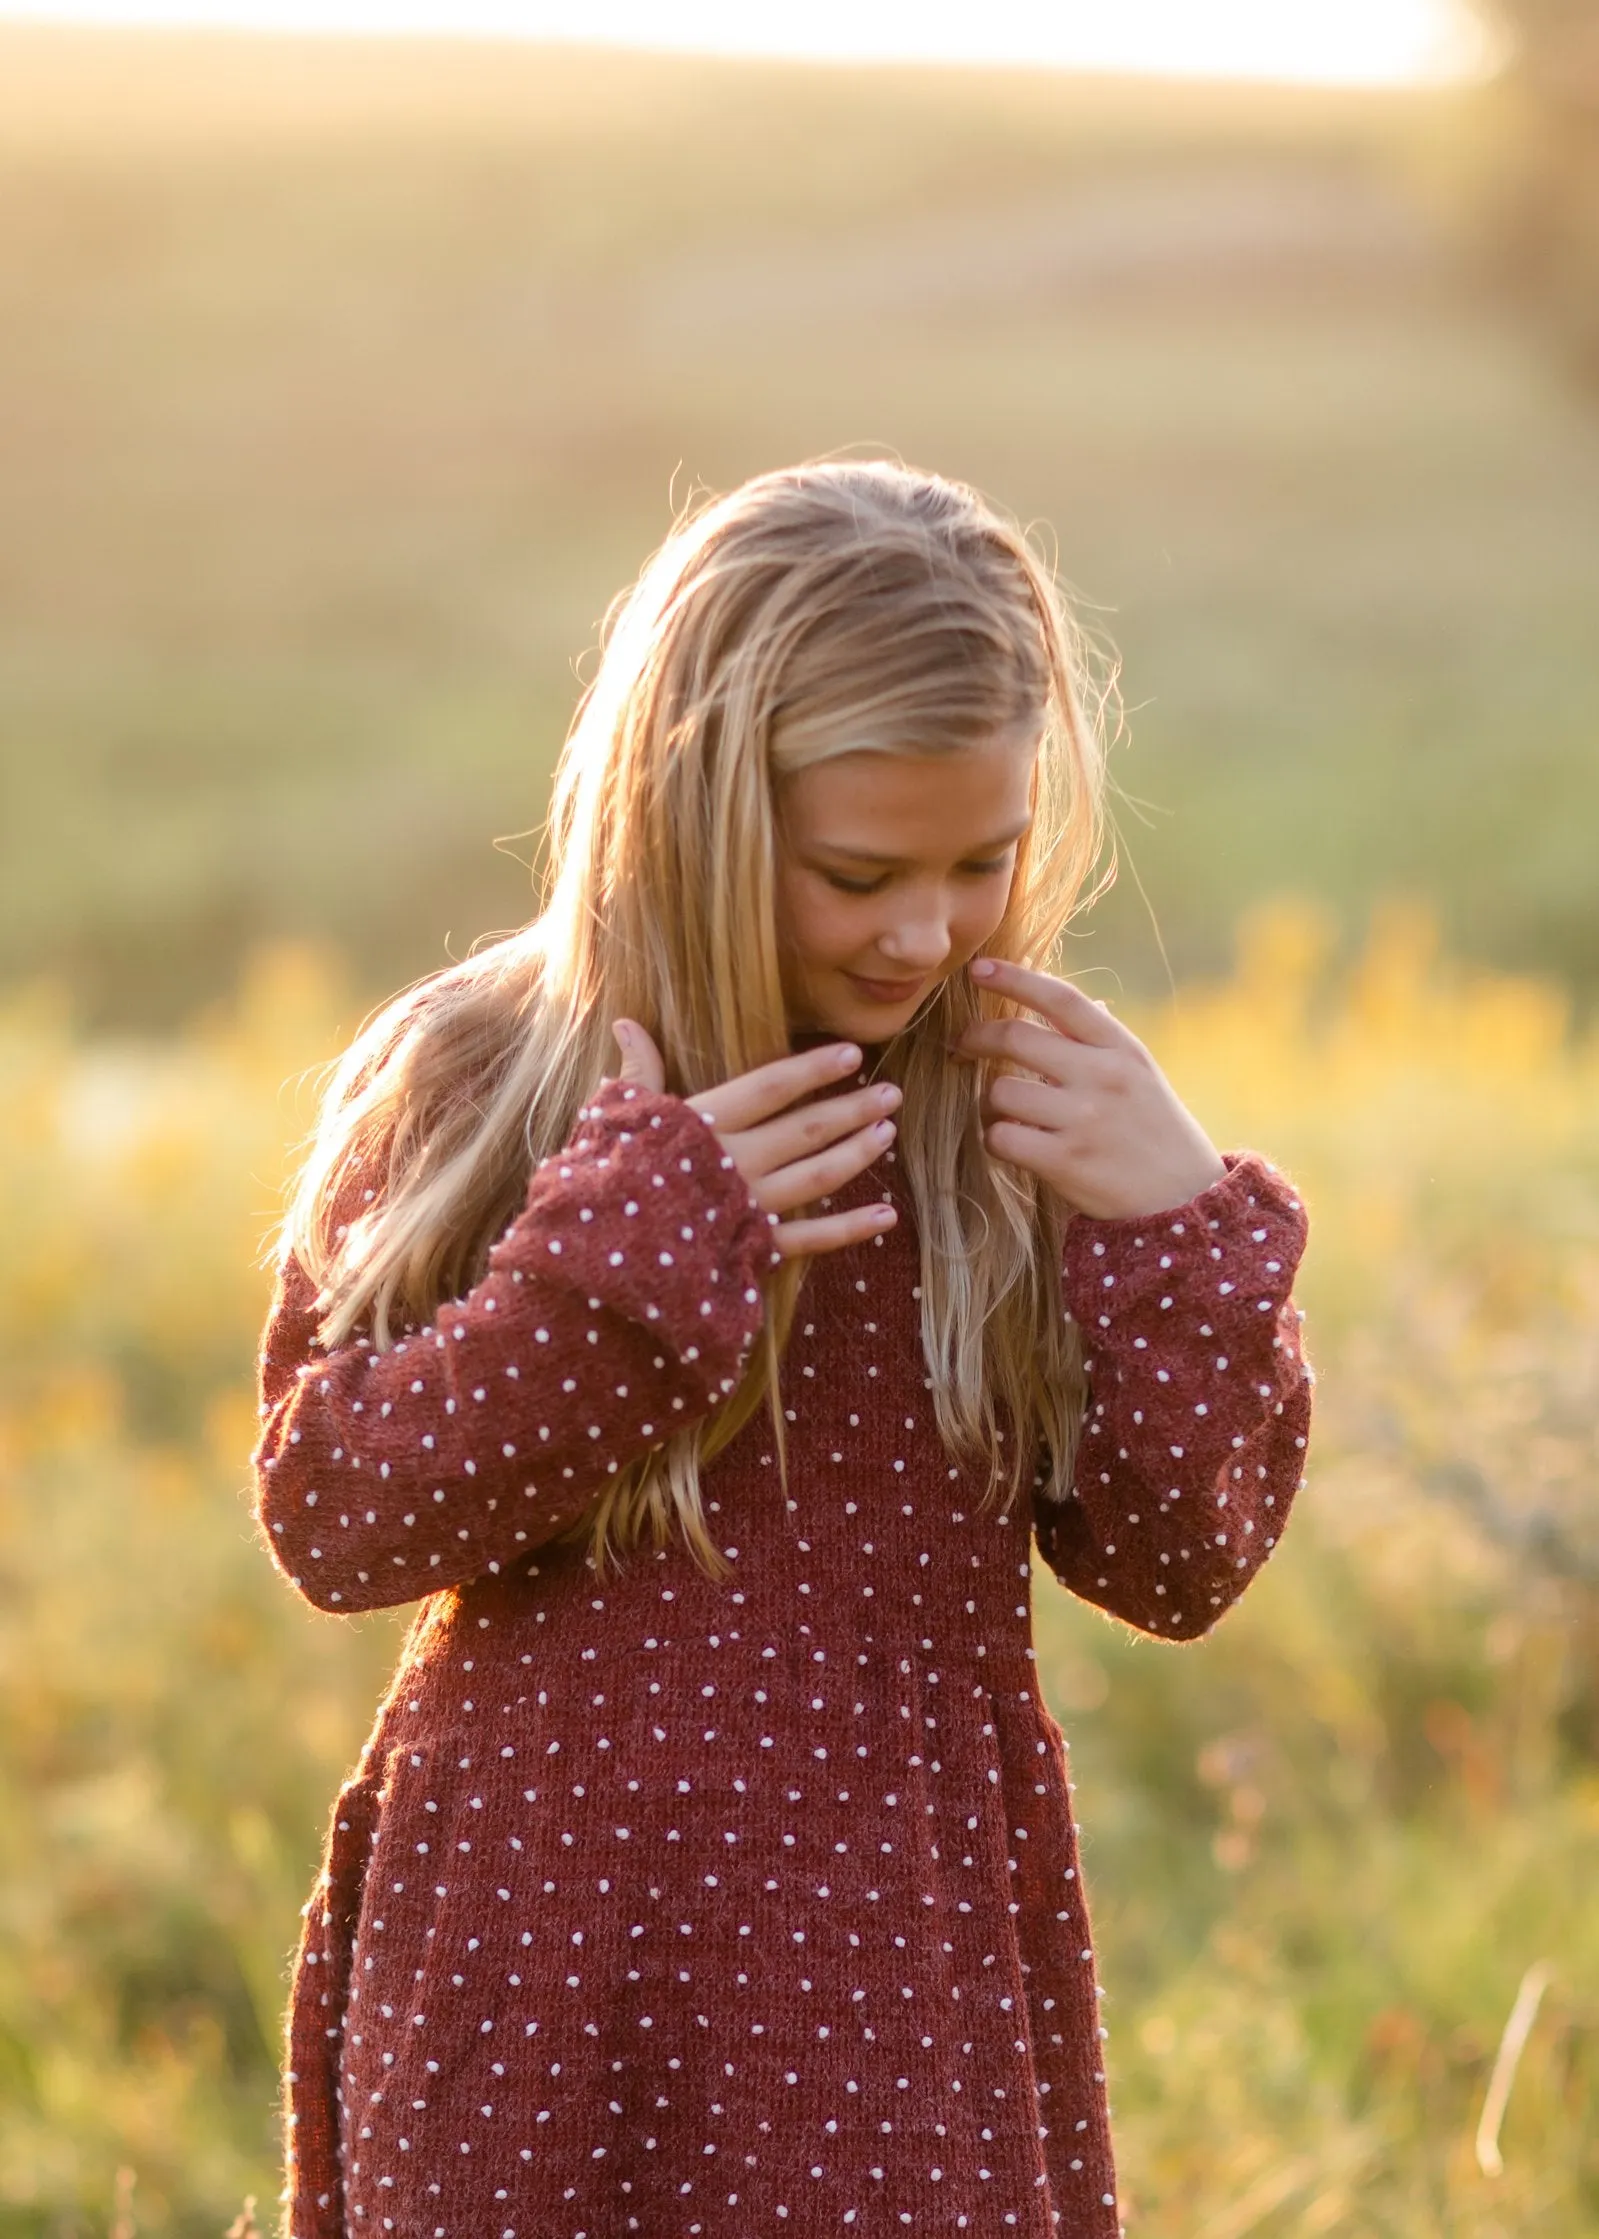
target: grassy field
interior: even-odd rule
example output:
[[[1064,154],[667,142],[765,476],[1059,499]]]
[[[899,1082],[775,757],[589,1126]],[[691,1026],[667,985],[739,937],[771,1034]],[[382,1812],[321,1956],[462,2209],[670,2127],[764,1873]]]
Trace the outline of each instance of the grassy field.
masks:
[[[254,1263],[306,1105],[292,1082],[343,1043],[371,999],[529,910],[525,857],[597,618],[694,487],[844,444],[883,448],[973,479],[1044,530],[1122,666],[1129,727],[1115,754],[1130,868],[1072,958],[1126,1005],[1218,1139],[1264,1147],[1304,1185],[1316,1220],[1302,1291],[1321,1388],[1311,1482],[1281,1555],[1213,1641],[1187,1651],[1134,1641],[1041,1578],[1037,1626],[1048,1695],[1071,1740],[1106,1978],[1113,2097],[1133,2239],[1589,2239],[1599,2217],[1599,1042],[1599,907],[1590,836],[1599,826],[1599,417],[1472,279],[1469,242],[1498,127],[1491,104],[598,57],[583,53],[0,32],[0,2239],[217,2239],[249,2191],[271,2212],[278,2016],[325,1814],[395,1651],[394,1621],[318,1619],[295,1604],[252,1539],[244,1488],[264,1279]],[[1517,1986],[1550,1968],[1487,2177],[1472,2142]]]
[[[668,525],[673,494],[841,444],[878,446],[975,480],[1056,538],[1063,569],[1123,657],[1129,729],[1116,757],[1130,853],[1179,976],[1219,967],[1240,907],[1285,888],[1322,897],[1354,948],[1373,902],[1392,892],[1430,897],[1460,951],[1599,987],[1599,927],[1587,834],[1599,824],[1593,615],[1599,602],[1599,418],[1469,282],[1457,244],[1492,118],[1460,99],[1201,91],[1027,76],[852,71],[519,51],[10,32],[0,32],[0,980],[48,961],[104,1023],[170,1024],[226,984],[252,939],[289,932],[335,938],[375,993],[527,914],[526,843],[490,841],[534,828],[598,614]],[[1130,877],[1104,914],[1091,954],[1133,990],[1164,984],[1157,936]]]
[[[1599,1554],[1593,1496],[1599,1380],[1599,1042],[1575,1040],[1548,987],[1464,973],[1430,953],[1424,922],[1395,916],[1347,971],[1314,915],[1278,912],[1249,925],[1231,976],[1139,1021],[1221,1140],[1266,1145],[1309,1193],[1316,1237],[1301,1289],[1321,1389],[1311,1482],[1279,1556],[1212,1641],[1185,1650],[1134,1639],[1039,1575],[1037,1628],[1045,1691],[1071,1742],[1107,1995],[1112,2089],[1131,2231],[1142,2239],[1587,2239],[1599,2218]],[[265,1294],[253,1268],[288,1141],[308,1116],[291,1082],[350,1030],[352,993],[314,950],[262,952],[231,1003],[164,1048],[85,1041],[44,983],[0,1013],[0,1209],[10,1272],[0,1295],[0,1687],[0,2234],[15,2239],[100,2239],[121,2169],[133,2171],[136,2230],[155,2239],[217,2239],[247,2191],[272,2200],[276,2042],[287,1964],[329,1801],[364,1732],[397,1640],[395,1619],[324,1619],[298,1605],[252,1540],[243,1481],[253,1425],[248,1366]],[[1503,2176],[1483,2177],[1471,2146],[1499,2036],[1527,1968],[1554,1969],[1502,2125]]]

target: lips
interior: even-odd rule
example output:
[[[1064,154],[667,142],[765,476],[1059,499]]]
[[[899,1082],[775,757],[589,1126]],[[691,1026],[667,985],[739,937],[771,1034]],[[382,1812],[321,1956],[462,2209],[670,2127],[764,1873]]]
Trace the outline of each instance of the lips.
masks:
[[[926,985],[925,978],[898,982],[869,979],[852,972],[846,972],[845,976],[868,1000],[887,1005],[897,1005],[913,999]]]

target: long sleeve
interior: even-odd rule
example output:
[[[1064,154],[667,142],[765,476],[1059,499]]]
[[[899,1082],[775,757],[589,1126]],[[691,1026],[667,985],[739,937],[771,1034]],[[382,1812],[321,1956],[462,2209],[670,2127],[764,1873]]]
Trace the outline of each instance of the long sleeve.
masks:
[[[1064,1306],[1081,1328],[1090,1392],[1070,1499],[1058,1503],[1035,1491],[1034,1522],[1040,1553],[1067,1588],[1149,1634],[1190,1640],[1207,1631],[1237,1598],[1275,1545],[1303,1476],[1314,1377],[1302,1353],[1291,1285],[1307,1236],[1304,1207],[1286,1180],[1256,1153],[1227,1153],[1227,1174],[1185,1206],[1137,1219],[1074,1218],[1068,1226],[1063,1267]]]
[[[776,1259],[769,1220],[699,1114],[680,1098],[615,1081],[603,1084],[565,1149],[532,1172],[524,1206],[492,1248],[483,1280],[381,1356],[358,1337],[328,1353],[315,1350],[313,1286],[291,1255],[281,1267],[260,1354],[261,1435],[254,1455],[257,1518],[275,1561],[307,1601],[340,1614],[401,1603],[494,1570],[546,1542],[578,1518],[610,1474],[713,1409],[736,1385],[763,1318],[759,1278]]]

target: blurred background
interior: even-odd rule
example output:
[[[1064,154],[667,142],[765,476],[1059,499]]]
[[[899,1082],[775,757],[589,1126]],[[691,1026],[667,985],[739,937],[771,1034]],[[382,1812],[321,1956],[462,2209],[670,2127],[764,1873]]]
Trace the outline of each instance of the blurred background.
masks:
[[[598,618],[693,490],[846,444],[968,477],[1047,536],[1121,680],[1121,878],[1069,958],[1147,1037],[1217,1138],[1262,1146],[1303,1184],[1316,1226],[1300,1292],[1321,1384],[1311,1479],[1281,1554],[1213,1641],[1188,1651],[1133,1641],[1038,1577],[1043,1684],[1072,1744],[1102,1962],[1125,2213],[1133,2239],[1506,2239],[1599,2230],[1599,8],[1584,0],[1458,7],[1135,8],[941,29],[937,10],[808,10],[810,54],[720,55],[691,9],[661,7],[643,52],[614,7],[611,42],[364,36],[274,36],[255,30],[0,24],[0,2236],[218,2239],[248,2194],[273,2218],[278,2035],[288,1962],[330,1804],[397,1649],[397,1624],[302,1611],[252,1540],[246,1484],[265,1243],[320,1065],[381,996],[531,913],[528,861]],[[557,23],[505,0],[502,31]]]

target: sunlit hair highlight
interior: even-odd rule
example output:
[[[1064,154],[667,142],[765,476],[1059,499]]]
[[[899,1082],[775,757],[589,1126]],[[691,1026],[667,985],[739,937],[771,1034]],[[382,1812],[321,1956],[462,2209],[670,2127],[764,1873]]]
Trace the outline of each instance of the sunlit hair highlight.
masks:
[[[380,1351],[469,1289],[524,1200],[531,1167],[567,1143],[581,1108],[620,1063],[610,1025],[621,1015],[645,1024],[665,1057],[668,1090],[694,1096],[788,1052],[776,902],[783,780],[818,761],[855,750],[934,756],[1006,735],[1037,742],[1032,825],[1020,843],[1007,908],[984,952],[1047,968],[1070,917],[1101,887],[1104,711],[1114,672],[1097,670],[1049,569],[1018,528],[965,485],[884,462],[822,461],[762,475],[686,514],[607,618],[598,667],[580,702],[554,778],[538,917],[405,992],[370,1018],[334,1071],[280,1238],[320,1287],[318,1341],[330,1349],[359,1333]],[[978,1112],[984,1069],[950,1062],[946,1044],[980,1009],[966,973],[954,973],[879,1055],[877,1072],[903,1088],[897,1152],[920,1239],[922,1336],[939,1432],[1007,1501],[1040,1470],[1046,1495],[1066,1497],[1083,1401],[1080,1346],[1059,1300],[1061,1215],[1044,1185],[985,1152]],[[805,1267],[790,1259],[767,1278],[762,1338],[742,1383],[710,1416],[616,1473],[569,1536],[587,1536],[597,1569],[646,1537],[664,1546],[675,1523],[709,1575],[727,1570],[702,1513],[701,1471],[766,1400],[782,1464],[781,1361]],[[376,1166],[384,1183],[339,1234],[334,1212],[352,1159]],[[985,1016],[1011,1007],[984,996]]]

